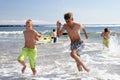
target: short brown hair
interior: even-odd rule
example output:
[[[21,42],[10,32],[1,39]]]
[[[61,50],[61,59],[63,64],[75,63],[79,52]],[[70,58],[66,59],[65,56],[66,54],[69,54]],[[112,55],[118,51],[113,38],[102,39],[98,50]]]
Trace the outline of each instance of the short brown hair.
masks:
[[[64,14],[64,19],[67,20],[73,18],[73,14],[70,12]]]

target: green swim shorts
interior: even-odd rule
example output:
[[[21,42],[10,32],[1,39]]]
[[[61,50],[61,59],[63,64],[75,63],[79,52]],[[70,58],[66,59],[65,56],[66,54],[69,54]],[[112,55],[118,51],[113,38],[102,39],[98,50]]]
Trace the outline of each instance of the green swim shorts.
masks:
[[[109,47],[109,40],[103,39],[103,44],[107,47]]]
[[[28,57],[30,65],[31,68],[35,68],[36,61],[37,53],[37,49],[36,48],[34,49],[24,48],[23,47],[22,52],[18,58],[18,60],[22,61],[26,58]]]

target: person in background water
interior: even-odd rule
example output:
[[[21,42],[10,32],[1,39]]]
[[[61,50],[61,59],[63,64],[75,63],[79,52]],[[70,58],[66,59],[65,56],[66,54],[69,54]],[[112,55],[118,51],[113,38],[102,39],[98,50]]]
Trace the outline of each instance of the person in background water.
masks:
[[[57,41],[57,35],[55,29],[53,29],[53,32],[51,34],[51,38],[53,39],[53,43],[56,43]]]
[[[112,31],[107,28],[104,28],[104,30],[101,34],[101,35],[103,38],[103,46],[104,46],[108,48],[109,48],[110,44],[110,34],[113,34],[111,33],[116,34],[120,34],[120,32]],[[103,47],[103,48],[104,48],[105,47]]]
[[[104,32],[101,33],[101,35],[103,38],[103,45],[108,48],[109,48],[109,46],[110,40],[109,42],[110,36],[110,31],[107,27],[106,29],[105,27]]]
[[[81,51],[84,47],[84,43],[82,39],[80,33],[81,28],[84,33],[87,40],[88,39],[88,35],[87,35],[85,27],[81,24],[77,23],[73,21],[73,14],[71,12],[67,12],[69,13],[64,14],[64,18],[66,22],[61,29],[61,22],[59,21],[58,20],[56,24],[57,26],[57,36],[60,37],[64,31],[65,30],[66,30],[70,39],[71,43],[71,56],[76,62],[78,70],[81,71],[84,69],[85,71],[89,72],[90,70],[83,62],[81,58],[78,54],[80,51],[81,53]]]
[[[40,34],[36,31],[32,29],[33,27],[33,23],[31,19],[28,19],[26,22],[26,29],[23,33],[24,35],[25,43],[21,53],[18,58],[18,60],[23,66],[22,70],[20,71],[23,73],[24,73],[27,65],[26,64],[24,61],[24,59],[28,57],[31,69],[33,73],[33,75],[36,75],[37,72],[35,68],[36,62],[37,52],[36,45],[36,41],[39,40],[40,36],[41,38],[41,34]]]

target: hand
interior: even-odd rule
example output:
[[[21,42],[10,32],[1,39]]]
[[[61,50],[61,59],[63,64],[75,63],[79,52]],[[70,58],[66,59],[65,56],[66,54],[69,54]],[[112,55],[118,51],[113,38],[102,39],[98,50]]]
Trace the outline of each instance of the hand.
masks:
[[[84,35],[85,33],[85,37],[87,40],[89,36],[88,35],[85,30],[84,33],[85,31]]]
[[[88,35],[87,34],[86,39],[88,39]]]
[[[59,28],[61,27],[61,22],[59,21],[58,20],[56,24],[58,29]]]

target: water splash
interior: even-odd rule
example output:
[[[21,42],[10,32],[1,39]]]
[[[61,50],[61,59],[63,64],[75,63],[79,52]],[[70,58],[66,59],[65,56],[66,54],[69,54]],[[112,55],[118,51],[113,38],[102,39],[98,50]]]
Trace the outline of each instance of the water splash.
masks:
[[[118,37],[117,35],[113,35],[115,36],[111,36],[110,41],[109,53],[113,53],[110,55],[116,56],[120,56],[119,52],[118,52],[120,49]]]

